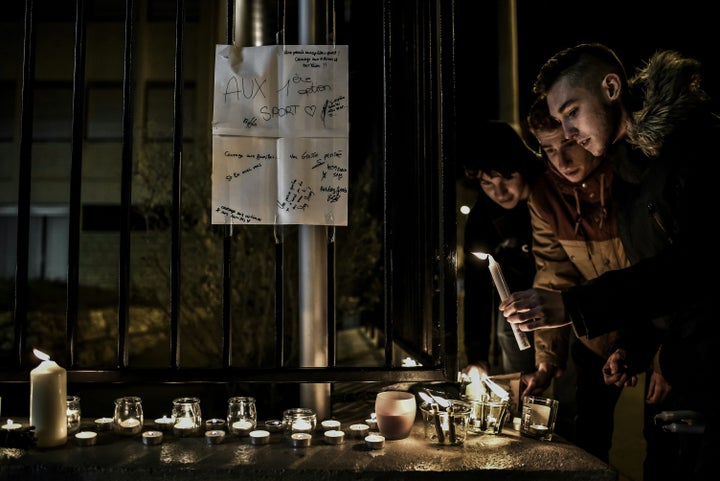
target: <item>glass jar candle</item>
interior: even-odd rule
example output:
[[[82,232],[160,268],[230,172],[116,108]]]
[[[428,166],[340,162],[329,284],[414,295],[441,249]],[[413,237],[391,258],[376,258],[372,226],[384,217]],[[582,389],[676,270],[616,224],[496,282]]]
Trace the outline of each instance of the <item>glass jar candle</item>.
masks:
[[[200,399],[196,397],[181,397],[173,400],[172,414],[173,424],[173,434],[182,437],[195,435],[199,433],[202,422],[202,416],[200,404]]]
[[[67,396],[66,406],[67,424],[67,434],[70,435],[78,432],[81,424],[81,417],[80,396]]]
[[[228,401],[227,426],[230,432],[237,436],[245,436],[255,429],[257,422],[256,400],[252,397],[242,396],[231,397]]]
[[[315,412],[311,409],[307,408],[294,408],[283,411],[283,424],[286,435],[289,437],[297,433],[306,433],[310,434],[316,429],[317,419]]]
[[[142,398],[135,396],[128,396],[119,398],[115,400],[115,407],[113,421],[113,431],[118,434],[129,436],[133,436],[139,434],[142,430],[144,421],[142,403]]]

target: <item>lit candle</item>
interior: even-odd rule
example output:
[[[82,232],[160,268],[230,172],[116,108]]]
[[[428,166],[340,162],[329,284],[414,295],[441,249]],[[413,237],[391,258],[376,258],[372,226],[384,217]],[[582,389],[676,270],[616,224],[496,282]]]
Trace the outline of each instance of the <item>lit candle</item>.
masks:
[[[163,417],[155,419],[154,422],[158,430],[166,432],[171,430],[173,426],[173,422],[172,418],[167,417],[167,415],[163,415]]]
[[[150,430],[142,432],[142,440],[143,444],[150,446],[151,445],[158,445],[162,443],[163,439],[163,433],[160,431],[154,431]]]
[[[489,253],[472,252],[475,256],[483,260],[488,258],[489,264],[489,270],[501,300],[505,300],[510,294],[509,289],[506,283],[500,266]],[[512,330],[518,346],[522,351],[531,347],[526,334],[515,324],[511,323]]]
[[[241,420],[239,421],[235,421],[232,425],[232,432],[237,435],[248,435],[249,433],[254,427],[252,422],[245,420]]]
[[[6,423],[7,424],[2,425],[2,430],[12,431],[20,429],[22,426],[22,424],[14,422],[12,419],[8,419]]]
[[[129,419],[124,419],[117,423],[116,426],[115,432],[120,434],[129,435],[136,435],[142,430],[142,426],[139,420],[135,418],[127,418]]]
[[[85,447],[86,446],[91,446],[95,445],[97,437],[97,433],[90,431],[81,431],[75,434],[75,440],[77,445]]]
[[[341,425],[340,421],[334,420],[323,420],[321,423],[321,428],[323,431],[334,430],[339,430],[341,426]]]
[[[372,434],[365,437],[365,441],[366,445],[369,449],[380,449],[384,447],[385,441],[384,436],[377,434]]]
[[[312,435],[308,433],[293,433],[290,439],[292,447],[306,447],[310,446]]]
[[[205,439],[206,443],[211,444],[218,444],[222,443],[225,438],[225,430],[210,430],[205,432]]]
[[[266,430],[254,430],[249,433],[250,443],[254,445],[260,445],[269,443],[270,432]]]
[[[368,435],[369,430],[369,426],[367,424],[363,424],[359,423],[360,424],[354,424],[350,426],[350,432],[354,438],[363,438]]]
[[[477,401],[481,399],[485,391],[484,387],[481,380],[480,370],[475,367],[470,368],[468,375],[471,381],[465,388],[465,395],[469,400],[473,400]]]
[[[293,422],[291,427],[293,432],[310,432],[312,429],[312,424],[308,421],[304,419],[299,419]]]
[[[343,444],[345,437],[345,433],[340,430],[329,430],[324,432],[324,439],[326,443],[334,445]]]
[[[108,417],[101,417],[103,418],[98,418],[94,420],[94,422],[95,426],[98,431],[107,431],[111,429],[112,427],[113,419]]]
[[[530,432],[531,432],[538,435],[543,435],[548,431],[548,427],[544,425],[540,424],[531,424],[529,427]]]
[[[197,429],[197,426],[193,418],[184,417],[186,418],[177,418],[173,427],[173,434],[180,437],[193,435]]]
[[[216,418],[211,418],[213,419],[206,420],[205,423],[205,429],[206,431],[217,430],[224,430],[225,428],[225,424],[226,424],[225,420]]]
[[[482,375],[482,380],[495,395],[504,401],[509,400],[509,393],[492,380],[485,374]]]
[[[48,355],[34,348],[33,353],[43,361],[30,372],[30,425],[35,427],[36,446],[41,447],[53,447],[65,444],[67,440],[67,415],[66,410],[67,388],[67,377],[66,370],[50,359]]]
[[[377,423],[376,412],[375,414],[374,412],[370,414],[370,418],[366,419],[365,423],[369,426],[370,430],[376,431],[378,428]]]
[[[122,428],[133,429],[137,427],[140,423],[137,419],[133,418],[131,418],[123,420],[119,423]]]
[[[276,419],[273,419],[265,421],[265,426],[267,431],[272,432],[278,432],[282,431],[283,427],[283,424],[281,420]]]

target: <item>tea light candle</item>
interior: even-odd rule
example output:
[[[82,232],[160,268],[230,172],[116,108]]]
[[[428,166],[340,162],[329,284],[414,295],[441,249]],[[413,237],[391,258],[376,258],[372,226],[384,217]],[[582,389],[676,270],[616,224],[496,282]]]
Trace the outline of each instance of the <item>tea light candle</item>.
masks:
[[[75,440],[77,445],[85,447],[86,446],[91,446],[95,445],[97,437],[97,433],[92,431],[81,431],[75,434]]]
[[[303,447],[309,447],[312,439],[312,435],[308,433],[293,433],[290,438],[291,445],[296,448]]]
[[[12,419],[8,419],[6,423],[7,424],[2,425],[2,429],[8,431],[12,431],[20,429],[22,426],[22,424],[14,422]]]
[[[384,436],[377,434],[372,434],[365,437],[365,441],[366,445],[369,449],[380,449],[384,448],[385,440]]]
[[[299,419],[294,421],[291,426],[292,432],[310,432],[312,429],[312,424],[308,421],[304,419]]]
[[[108,417],[101,417],[103,418],[98,418],[94,420],[94,424],[98,432],[99,431],[107,431],[111,429],[112,427],[113,419]]]
[[[173,426],[173,422],[172,418],[166,417],[168,416],[164,414],[162,418],[158,418],[154,420],[155,425],[158,430],[166,432],[171,430]]]
[[[178,418],[173,427],[173,434],[180,437],[189,436],[194,434],[197,429],[195,422],[190,418]]]
[[[64,445],[67,440],[67,415],[66,411],[67,389],[67,375],[66,370],[50,359],[48,355],[34,348],[34,355],[43,361],[30,372],[30,425],[35,426],[36,446],[42,448]]]
[[[352,437],[357,438],[363,438],[368,435],[369,430],[369,426],[367,424],[363,424],[359,423],[360,424],[353,424],[349,427]]]
[[[343,444],[345,439],[345,433],[340,430],[329,430],[324,432],[324,439],[326,443],[334,445]]]
[[[223,430],[224,432],[225,426],[225,420],[216,418],[211,418],[213,419],[206,420],[205,423],[205,430],[207,431],[218,430]]]
[[[323,431],[334,430],[339,430],[341,426],[340,422],[336,420],[323,420],[321,423],[321,428]]]
[[[376,413],[373,412],[368,419],[365,420],[365,423],[369,426],[370,430],[376,431],[378,428],[377,424]]]
[[[283,425],[282,426],[282,421],[276,419],[273,419],[265,421],[265,426],[267,431],[272,432],[278,432],[282,431]]]
[[[159,431],[146,431],[142,433],[142,440],[143,444],[150,446],[151,445],[158,445],[162,443],[163,437],[163,433]]]
[[[539,435],[543,435],[547,432],[548,428],[547,426],[540,424],[532,424],[529,426],[529,430],[533,433]]]
[[[205,439],[206,443],[211,444],[221,444],[224,440],[226,435],[224,430],[210,430],[205,432]]]
[[[135,418],[129,418],[119,422],[118,425],[121,432],[124,433],[136,434],[141,428],[140,421]]]
[[[254,430],[249,433],[250,439],[250,443],[253,445],[259,445],[268,444],[270,436],[270,432],[266,430]]]
[[[245,420],[241,420],[233,423],[232,426],[232,432],[237,435],[243,436],[248,434],[254,427],[252,422]]]

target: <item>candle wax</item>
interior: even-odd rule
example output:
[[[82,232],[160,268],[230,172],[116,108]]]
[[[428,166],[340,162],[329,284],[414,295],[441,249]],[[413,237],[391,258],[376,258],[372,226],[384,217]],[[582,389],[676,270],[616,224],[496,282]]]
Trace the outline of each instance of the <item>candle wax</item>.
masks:
[[[30,373],[30,415],[29,419],[30,425],[35,426],[36,446],[41,447],[53,447],[65,444],[67,440],[67,415],[66,411],[67,389],[67,372],[55,362],[50,360],[44,360],[34,369]]]

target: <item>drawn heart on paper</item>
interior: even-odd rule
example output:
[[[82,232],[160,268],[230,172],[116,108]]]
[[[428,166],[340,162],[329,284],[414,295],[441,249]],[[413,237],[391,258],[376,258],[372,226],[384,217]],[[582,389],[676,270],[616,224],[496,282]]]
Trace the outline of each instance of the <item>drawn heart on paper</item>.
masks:
[[[306,106],[304,109],[305,113],[311,117],[315,115],[316,107],[315,105],[310,105],[312,106]]]

